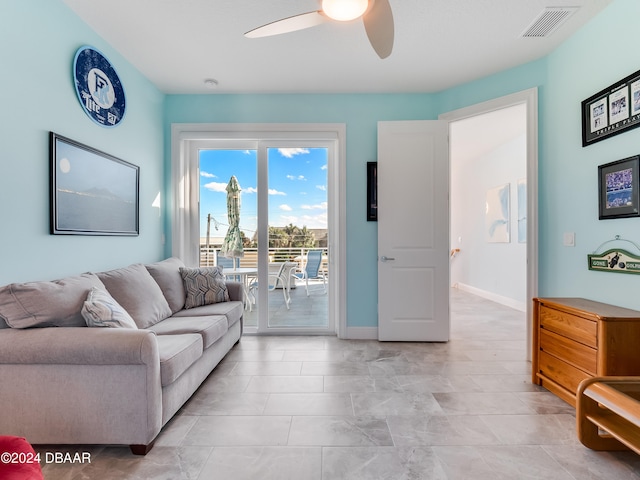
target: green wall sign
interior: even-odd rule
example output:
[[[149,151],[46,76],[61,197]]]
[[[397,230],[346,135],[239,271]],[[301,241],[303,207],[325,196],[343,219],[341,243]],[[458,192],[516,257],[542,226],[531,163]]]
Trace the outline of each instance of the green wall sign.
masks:
[[[589,270],[605,271],[609,272],[622,273],[640,274],[640,256],[631,253],[622,249],[611,249],[599,254],[588,254],[588,266]]]

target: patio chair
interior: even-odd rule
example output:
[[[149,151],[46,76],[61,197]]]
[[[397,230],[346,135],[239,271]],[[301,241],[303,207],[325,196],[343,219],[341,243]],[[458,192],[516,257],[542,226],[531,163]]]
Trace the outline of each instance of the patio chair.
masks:
[[[316,250],[308,250],[304,270],[298,271],[291,274],[294,278],[305,281],[306,294],[309,296],[309,279],[322,279],[323,283],[323,293],[326,293],[326,273],[321,269],[323,251],[318,249]]]
[[[279,262],[277,269],[271,269],[270,267],[268,278],[268,291],[273,291],[280,287],[282,288],[283,295],[286,308],[289,309],[290,305],[289,286],[287,280],[284,276],[284,272],[287,262]],[[254,279],[249,285],[249,292],[252,298],[252,302],[255,303],[256,295],[259,285],[257,279]]]

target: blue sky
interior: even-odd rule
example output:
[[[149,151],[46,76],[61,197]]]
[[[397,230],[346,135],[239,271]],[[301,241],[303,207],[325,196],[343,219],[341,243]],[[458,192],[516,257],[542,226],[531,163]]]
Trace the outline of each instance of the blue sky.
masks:
[[[268,152],[269,174],[269,225],[278,227],[293,224],[300,227],[317,228],[327,228],[327,150],[323,148],[270,148]],[[226,187],[232,175],[235,175],[242,190],[241,199],[240,227],[247,237],[253,237],[257,224],[257,150],[205,150],[200,152],[200,214],[201,236],[206,236],[207,213],[211,215],[219,224],[217,232],[212,221],[211,230],[211,237],[224,237],[228,226],[226,206]]]

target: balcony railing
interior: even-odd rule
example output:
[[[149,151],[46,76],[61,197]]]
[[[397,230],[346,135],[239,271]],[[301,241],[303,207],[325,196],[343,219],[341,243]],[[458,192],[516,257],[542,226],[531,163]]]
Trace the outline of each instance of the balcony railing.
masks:
[[[294,247],[290,248],[269,248],[269,262],[297,262],[300,269],[303,268],[307,252],[309,248]],[[200,266],[216,266],[216,261],[220,247],[200,245]],[[239,267],[248,267],[257,268],[258,256],[257,248],[244,248],[244,256],[239,259]],[[321,269],[328,273],[327,254],[327,248],[320,248],[323,252],[323,261]]]

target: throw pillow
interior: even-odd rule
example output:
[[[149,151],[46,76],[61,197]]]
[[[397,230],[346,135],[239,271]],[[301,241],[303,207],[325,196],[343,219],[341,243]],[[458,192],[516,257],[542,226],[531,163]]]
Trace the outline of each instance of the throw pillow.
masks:
[[[137,326],[131,317],[122,306],[118,304],[108,292],[99,288],[93,287],[89,293],[81,311],[82,315],[85,320],[88,327],[132,328],[137,330]]]
[[[10,327],[15,328],[48,327],[52,326],[61,327],[72,327],[87,326],[81,314],[83,303],[92,287],[105,288],[103,284],[94,273],[86,273],[81,275],[69,277],[53,281],[49,281],[22,283],[14,283],[0,288],[0,315]]]
[[[222,273],[222,267],[205,267],[201,268],[180,268],[180,273],[182,277],[186,294],[185,309],[216,303],[229,301],[229,297],[224,275]]]

